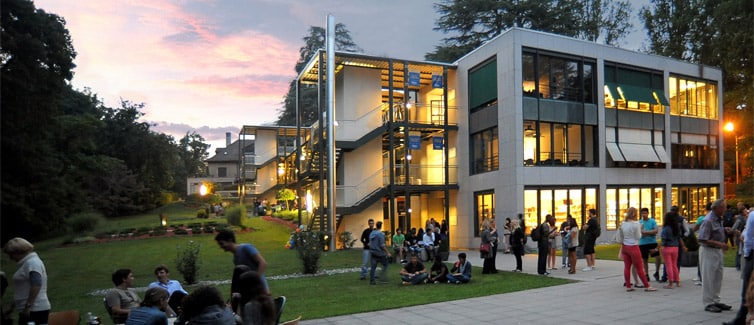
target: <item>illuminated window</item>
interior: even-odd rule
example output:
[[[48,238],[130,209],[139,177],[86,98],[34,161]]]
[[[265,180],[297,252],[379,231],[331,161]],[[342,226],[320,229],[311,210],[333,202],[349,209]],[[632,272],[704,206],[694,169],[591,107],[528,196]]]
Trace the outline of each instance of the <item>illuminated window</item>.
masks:
[[[586,218],[588,209],[597,209],[597,188],[582,188],[528,189],[524,190],[524,219],[528,234],[533,227],[545,221],[546,214],[552,214],[555,218],[557,227],[565,220],[569,213],[576,221],[581,228]],[[600,224],[604,223],[604,220],[600,220]]]
[[[709,81],[695,80],[674,76],[669,77],[669,91],[671,115],[686,116],[716,120],[718,117],[718,100],[717,85]]]
[[[498,129],[496,125],[495,127],[475,133],[470,136],[471,146],[470,154],[471,166],[471,174],[477,174],[497,170],[499,166],[498,144]]]
[[[628,208],[633,207],[637,209],[648,208],[650,212],[650,217],[656,218],[660,223],[666,210],[667,210],[663,203],[663,196],[664,188],[658,186],[654,187],[627,187],[629,188],[614,187],[606,189],[606,230],[616,230],[620,225]]]
[[[705,208],[706,204],[714,201],[719,198],[719,194],[718,187],[713,185],[707,186],[694,186],[672,187],[671,192],[671,205],[679,207],[679,213],[683,216],[688,217],[689,222],[693,223],[697,217],[706,215],[706,211]]]
[[[584,58],[578,58],[540,53],[536,53],[525,51],[522,55],[522,87],[524,96],[537,97],[545,99],[549,99],[578,102],[595,103],[594,63],[588,61]]]
[[[488,190],[486,191],[477,192],[474,194],[475,210],[475,216],[474,220],[475,222],[474,233],[475,237],[480,237],[481,227],[484,220],[490,218],[495,219],[495,195],[494,190]]]

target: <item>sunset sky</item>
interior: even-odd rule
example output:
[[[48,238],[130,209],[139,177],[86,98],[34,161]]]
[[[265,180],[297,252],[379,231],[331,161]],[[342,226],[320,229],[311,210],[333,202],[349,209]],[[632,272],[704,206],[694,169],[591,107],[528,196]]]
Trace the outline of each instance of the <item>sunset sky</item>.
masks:
[[[210,152],[224,146],[225,132],[232,132],[234,139],[242,125],[257,125],[275,121],[289,83],[295,76],[294,67],[310,25],[325,27],[327,13],[334,15],[336,23],[345,24],[354,40],[366,54],[404,59],[421,60],[445,35],[433,30],[437,14],[433,7],[435,1],[415,0],[321,0],[315,1],[293,0],[203,0],[199,1],[135,0],[104,1],[100,0],[34,0],[36,7],[65,18],[76,52],[73,86],[78,89],[89,88],[110,107],[119,107],[120,99],[144,104],[145,120],[157,124],[155,130],[173,135],[178,139],[187,132],[196,131],[212,145]],[[621,47],[638,50],[644,37],[639,22],[634,22],[634,32]],[[639,0],[633,6],[635,15],[646,0]]]

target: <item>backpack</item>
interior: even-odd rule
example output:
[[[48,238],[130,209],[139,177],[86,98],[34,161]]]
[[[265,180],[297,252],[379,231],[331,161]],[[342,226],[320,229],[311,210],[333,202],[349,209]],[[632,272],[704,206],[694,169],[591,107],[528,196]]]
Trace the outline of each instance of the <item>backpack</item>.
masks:
[[[542,238],[542,228],[540,223],[533,231],[532,229],[531,236],[532,240],[536,242],[541,240]]]

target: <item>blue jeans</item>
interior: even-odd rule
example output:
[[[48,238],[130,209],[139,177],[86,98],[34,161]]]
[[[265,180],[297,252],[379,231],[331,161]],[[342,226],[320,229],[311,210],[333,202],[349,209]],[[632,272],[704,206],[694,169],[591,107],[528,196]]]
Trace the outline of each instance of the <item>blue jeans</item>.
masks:
[[[562,241],[562,264],[563,266],[567,266],[568,249],[570,245],[570,239],[566,239],[565,236]]]
[[[375,274],[378,263],[382,265],[382,270],[380,276],[381,281],[387,281],[387,277],[388,261],[387,256],[380,256],[373,255],[371,258],[370,282],[371,283],[375,283]]]
[[[450,283],[454,283],[458,281],[459,282],[463,283],[467,283],[470,281],[470,277],[468,277],[462,274],[461,275],[457,275],[447,274],[447,278]]]
[[[414,285],[422,283],[424,280],[428,278],[428,275],[425,273],[424,273],[417,275],[412,276],[414,277],[405,276],[401,276],[401,280],[405,282],[408,282]]]
[[[370,266],[370,261],[371,253],[369,249],[363,249],[363,255],[361,271],[360,277],[361,279],[365,279],[367,274],[368,268],[369,264]]]

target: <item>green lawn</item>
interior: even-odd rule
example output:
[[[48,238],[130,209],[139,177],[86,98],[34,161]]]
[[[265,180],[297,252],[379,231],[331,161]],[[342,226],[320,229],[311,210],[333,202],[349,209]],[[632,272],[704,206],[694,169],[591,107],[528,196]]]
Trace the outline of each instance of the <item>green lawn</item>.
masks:
[[[55,311],[75,309],[83,313],[90,312],[102,316],[106,316],[102,303],[103,296],[97,291],[112,288],[111,273],[118,268],[129,268],[133,270],[137,287],[144,287],[155,278],[152,273],[155,266],[165,263],[171,270],[171,278],[182,280],[180,273],[175,270],[176,249],[192,241],[201,244],[199,281],[229,280],[232,270],[232,259],[230,253],[223,252],[215,243],[212,234],[119,240],[61,246],[61,243],[72,238],[58,238],[34,243],[37,251],[45,263],[48,274],[48,293]],[[359,281],[357,272],[324,276],[271,280],[269,284],[274,295],[286,295],[289,300],[282,319],[291,319],[301,315],[305,319],[309,319],[415,305],[523,290],[567,283],[567,280],[504,272],[496,276],[481,276],[481,268],[475,268],[472,283],[465,285],[432,285],[413,287],[399,285],[397,265],[392,265],[389,273],[393,278],[390,284],[369,286],[367,281]],[[284,246],[290,236],[290,228],[254,217],[244,223],[254,231],[236,233],[239,242],[251,242],[257,247],[268,262],[267,276],[301,273],[302,266],[295,250],[286,250]],[[360,266],[361,249],[325,252],[320,261],[321,269],[330,270]],[[109,221],[99,227],[96,232],[158,225],[158,212]],[[170,224],[184,224],[208,221],[194,218],[195,210],[174,205],[165,209]],[[2,268],[10,277],[16,270],[16,264],[3,255]],[[8,292],[3,298],[5,305],[11,302],[12,292]],[[229,292],[229,285],[216,285],[224,293]],[[77,234],[73,237],[83,237],[89,234]],[[214,221],[224,222],[224,219],[208,219]],[[190,292],[194,286],[186,286]],[[110,318],[102,317],[108,323]]]

